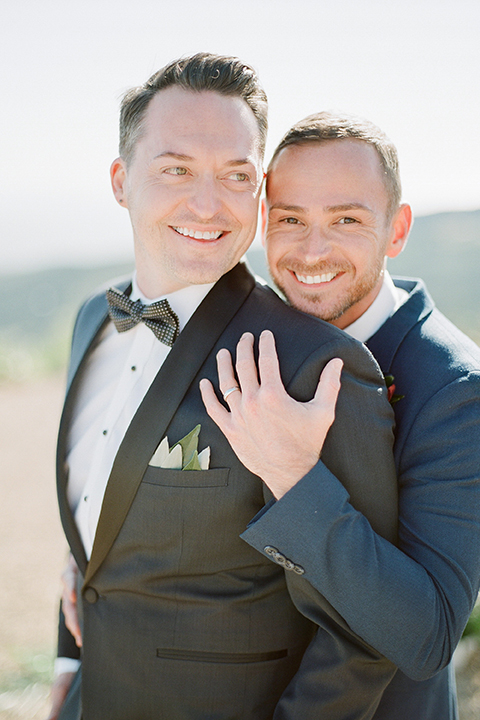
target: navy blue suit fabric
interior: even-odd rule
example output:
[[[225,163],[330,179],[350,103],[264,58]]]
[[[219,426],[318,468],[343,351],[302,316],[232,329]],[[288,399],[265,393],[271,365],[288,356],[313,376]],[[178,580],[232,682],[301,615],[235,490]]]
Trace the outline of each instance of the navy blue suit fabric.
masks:
[[[294,579],[299,596],[311,593],[313,588],[323,595],[358,635],[400,668],[389,684],[373,717],[377,720],[404,720],[411,717],[426,720],[455,720],[457,716],[452,656],[478,595],[480,577],[480,349],[438,311],[421,280],[395,278],[395,283],[409,293],[408,299],[367,343],[384,374],[393,374],[397,393],[405,397],[395,404],[396,426],[395,459],[399,485],[399,548],[375,534],[363,516],[350,505],[347,493],[335,476],[316,467],[266,513],[257,516],[242,537],[260,551],[269,544],[306,569],[303,577]],[[308,662],[323,662],[319,643]],[[291,693],[309,692],[308,685]]]

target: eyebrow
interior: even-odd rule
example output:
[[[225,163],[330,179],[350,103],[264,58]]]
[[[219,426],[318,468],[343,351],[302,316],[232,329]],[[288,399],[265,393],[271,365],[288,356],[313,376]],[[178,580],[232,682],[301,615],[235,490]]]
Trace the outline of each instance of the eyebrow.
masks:
[[[373,210],[367,206],[361,203],[347,203],[341,204],[323,207],[325,212],[343,212],[358,209],[364,210],[372,214],[373,214]],[[290,205],[282,203],[275,203],[269,207],[269,212],[273,210],[281,210],[289,212],[302,213],[308,213],[308,209],[304,207],[295,205]]]
[[[165,157],[170,157],[180,161],[190,161],[195,159],[191,156],[190,156],[183,154],[177,153],[170,151],[166,151],[157,155],[153,158],[154,160]]]
[[[299,206],[293,205],[289,205],[282,203],[276,203],[269,206],[269,212],[276,210],[281,210],[289,212],[303,213],[307,212],[306,208]]]
[[[165,151],[160,153],[153,158],[154,160],[166,157],[172,158],[179,161],[183,161],[187,162],[196,160],[193,156],[189,156],[184,154],[178,153],[171,151]],[[227,166],[232,167],[250,164],[250,165],[254,165],[251,159],[245,158],[241,158],[239,159],[231,160],[226,163]]]
[[[335,212],[353,210],[357,209],[364,210],[372,214],[373,214],[373,210],[367,206],[361,203],[345,203],[347,204],[342,204],[327,206],[323,209],[329,212]]]
[[[254,166],[254,162],[250,159],[246,158],[240,158],[242,159],[232,160],[227,162],[226,165],[233,167],[234,166],[245,165],[249,164]]]

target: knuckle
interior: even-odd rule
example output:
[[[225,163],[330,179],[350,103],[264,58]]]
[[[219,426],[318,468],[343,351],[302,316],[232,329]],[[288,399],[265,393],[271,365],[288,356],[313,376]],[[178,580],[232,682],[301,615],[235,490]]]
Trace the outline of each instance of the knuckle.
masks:
[[[236,361],[235,365],[237,369],[240,368],[244,368],[248,366],[249,366],[251,361],[249,357],[242,354],[240,355],[237,355]]]
[[[242,410],[246,417],[254,415],[256,412],[257,404],[254,398],[254,396],[247,391],[242,392]]]
[[[268,407],[273,407],[277,405],[278,395],[275,389],[271,384],[268,383],[263,385],[261,390],[262,400],[263,404],[270,406]]]

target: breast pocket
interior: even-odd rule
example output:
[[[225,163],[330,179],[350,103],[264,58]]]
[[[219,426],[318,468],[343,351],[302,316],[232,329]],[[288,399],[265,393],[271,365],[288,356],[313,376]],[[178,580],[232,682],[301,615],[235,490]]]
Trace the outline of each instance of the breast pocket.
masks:
[[[169,487],[198,488],[224,487],[228,485],[228,480],[230,468],[215,468],[207,470],[201,470],[185,471],[161,468],[152,466],[148,466],[142,481],[148,484]]]

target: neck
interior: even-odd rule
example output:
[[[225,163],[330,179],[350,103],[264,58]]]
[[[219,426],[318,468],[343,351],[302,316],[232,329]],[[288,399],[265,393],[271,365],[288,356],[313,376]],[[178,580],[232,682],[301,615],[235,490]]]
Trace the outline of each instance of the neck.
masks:
[[[340,317],[330,323],[341,329],[345,329],[362,316],[369,308],[377,297],[382,287],[384,274],[382,273],[375,287],[365,296],[360,300],[345,311]]]

